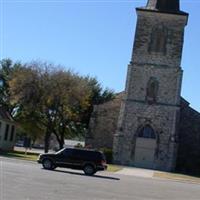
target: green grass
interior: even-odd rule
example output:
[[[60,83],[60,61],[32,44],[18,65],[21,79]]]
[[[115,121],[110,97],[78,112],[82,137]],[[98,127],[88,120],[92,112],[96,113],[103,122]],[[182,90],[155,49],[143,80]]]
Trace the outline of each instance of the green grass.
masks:
[[[154,177],[168,179],[180,181],[184,181],[196,183],[200,183],[200,178],[192,176],[181,174],[175,173],[159,172],[155,172],[154,175]]]
[[[37,153],[33,153],[27,152],[27,153],[20,151],[11,151],[9,152],[3,152],[1,156],[12,158],[23,159],[23,160],[36,161],[39,154]]]
[[[108,163],[108,167],[107,171],[112,172],[116,172],[122,169],[123,167],[117,165],[109,164]]]

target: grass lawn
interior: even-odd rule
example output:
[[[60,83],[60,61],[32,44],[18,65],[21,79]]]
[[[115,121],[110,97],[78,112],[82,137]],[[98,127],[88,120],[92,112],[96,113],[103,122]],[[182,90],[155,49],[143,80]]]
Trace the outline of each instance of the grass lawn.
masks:
[[[108,168],[107,171],[112,172],[116,172],[124,168],[121,166],[110,164],[108,164]]]
[[[27,152],[27,153],[20,151],[12,151],[8,152],[4,152],[0,155],[2,156],[11,158],[24,159],[22,160],[36,161],[39,154],[37,153],[33,153]]]
[[[180,181],[184,181],[188,182],[199,183],[200,185],[200,178],[198,177],[191,176],[182,174],[175,173],[159,172],[155,172],[154,175],[154,177],[168,179]]]

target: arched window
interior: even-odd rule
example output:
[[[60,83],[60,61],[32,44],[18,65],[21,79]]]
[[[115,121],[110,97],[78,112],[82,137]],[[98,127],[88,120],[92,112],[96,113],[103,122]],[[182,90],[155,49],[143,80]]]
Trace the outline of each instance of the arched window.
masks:
[[[156,102],[158,92],[159,86],[159,82],[155,79],[157,78],[151,77],[148,82],[147,84],[146,93],[146,100],[149,101],[147,102],[151,104]]]
[[[150,44],[149,45],[149,51],[150,53],[154,52],[159,53],[166,54],[166,50],[167,36],[167,29],[162,25],[158,25],[160,26],[157,26],[152,29],[151,40]]]
[[[156,137],[156,136],[153,129],[152,129],[150,125],[147,125],[143,127],[140,131],[138,135],[138,137],[144,138],[148,138],[155,139]]]

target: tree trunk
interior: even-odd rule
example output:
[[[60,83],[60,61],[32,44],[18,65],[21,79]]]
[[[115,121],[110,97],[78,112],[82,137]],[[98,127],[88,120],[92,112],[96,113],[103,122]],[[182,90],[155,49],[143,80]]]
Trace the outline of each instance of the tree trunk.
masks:
[[[64,146],[64,132],[60,133],[61,132],[57,133],[56,130],[53,131],[53,132],[55,135],[59,144],[59,149],[62,149]],[[60,138],[59,136],[60,134]]]
[[[60,148],[62,149],[64,146],[64,140],[65,130],[65,126],[62,126],[61,133],[60,131],[61,139]]]
[[[48,153],[49,149],[49,141],[51,134],[49,130],[47,129],[45,134],[44,143],[44,152],[47,153]]]
[[[60,140],[59,143],[59,147],[61,150],[64,146],[64,141]]]
[[[61,133],[61,137],[60,148],[61,150],[64,146],[64,133],[65,132]]]

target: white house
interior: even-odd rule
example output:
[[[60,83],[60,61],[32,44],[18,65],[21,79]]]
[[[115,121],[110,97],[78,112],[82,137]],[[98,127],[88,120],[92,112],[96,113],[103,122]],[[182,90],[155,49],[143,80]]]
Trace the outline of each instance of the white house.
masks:
[[[16,126],[14,121],[10,114],[1,107],[0,108],[0,150],[3,150],[8,151],[13,149],[15,144],[16,132]]]

